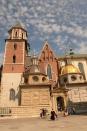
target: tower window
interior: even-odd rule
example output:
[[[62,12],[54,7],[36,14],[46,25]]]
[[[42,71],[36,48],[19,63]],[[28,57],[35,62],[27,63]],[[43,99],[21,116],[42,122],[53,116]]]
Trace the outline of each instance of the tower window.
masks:
[[[22,34],[22,40],[23,38],[23,32]]]
[[[16,31],[15,33],[15,37],[18,37],[18,33]]]
[[[78,63],[78,66],[81,73],[83,74],[85,80],[85,75],[84,68],[82,63]]]
[[[14,50],[18,49],[17,48],[17,44],[15,42],[14,44]]]
[[[12,87],[12,89],[10,89],[10,97],[9,95],[10,100],[15,100],[15,91]]]
[[[14,54],[13,59],[13,63],[16,63],[16,56]]]
[[[50,78],[48,79],[52,79],[52,76],[51,67],[52,66],[48,65],[47,70],[47,76]]]

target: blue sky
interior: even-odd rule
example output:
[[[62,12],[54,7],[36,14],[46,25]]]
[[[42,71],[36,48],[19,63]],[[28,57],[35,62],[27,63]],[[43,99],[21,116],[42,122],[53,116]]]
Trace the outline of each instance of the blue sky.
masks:
[[[0,0],[0,64],[2,63],[4,50],[5,45],[5,41],[4,40],[8,37],[8,33],[7,33],[11,26],[16,24],[17,21],[20,21],[25,28],[27,29],[28,33],[28,40],[31,46],[31,51],[34,50],[37,52],[39,52],[42,47],[45,40],[48,40],[49,43],[57,55],[62,55],[67,51],[68,53],[69,48],[72,48],[73,49],[75,53],[80,53],[85,54],[87,51],[87,0]]]

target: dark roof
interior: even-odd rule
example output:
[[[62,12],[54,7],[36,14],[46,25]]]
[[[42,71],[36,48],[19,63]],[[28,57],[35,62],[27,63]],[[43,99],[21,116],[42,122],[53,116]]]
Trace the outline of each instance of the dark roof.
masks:
[[[56,57],[60,60],[65,59],[71,59],[69,58],[73,59],[77,59],[81,58],[79,59],[83,58],[87,59],[87,54],[72,54],[74,55],[70,55],[64,56],[66,55]]]
[[[8,32],[9,32],[14,28],[19,28],[25,31],[26,31],[20,22],[18,22],[13,26],[12,26]]]
[[[44,71],[40,70],[40,69],[39,65],[35,66],[37,65],[30,65],[32,66],[28,66],[27,69],[26,68],[24,74],[28,74],[31,75],[29,74],[34,75],[34,74],[41,75],[39,74],[43,75],[46,75]]]
[[[20,22],[18,22],[12,27],[18,27],[22,28],[22,26]]]

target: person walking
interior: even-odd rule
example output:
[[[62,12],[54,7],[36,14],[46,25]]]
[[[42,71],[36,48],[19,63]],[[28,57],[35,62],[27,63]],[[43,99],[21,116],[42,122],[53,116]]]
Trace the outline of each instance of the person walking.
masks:
[[[54,119],[57,118],[57,115],[53,109],[52,108],[51,115],[50,119],[52,120],[56,120]]]

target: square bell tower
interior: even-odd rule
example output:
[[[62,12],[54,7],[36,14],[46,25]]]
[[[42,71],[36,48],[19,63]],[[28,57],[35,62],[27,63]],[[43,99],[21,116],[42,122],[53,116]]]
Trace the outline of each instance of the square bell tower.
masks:
[[[26,56],[28,53],[29,45],[27,41],[27,32],[22,26],[19,22],[8,31],[9,35],[9,37],[4,41],[6,42],[5,49],[4,57],[3,68],[2,78],[1,85],[2,83],[1,90],[1,105],[4,106],[17,106],[18,104],[18,90],[19,90],[18,88],[21,81],[21,78],[24,71],[25,65]],[[14,93],[14,98],[11,97],[12,91],[14,92],[13,95]]]

